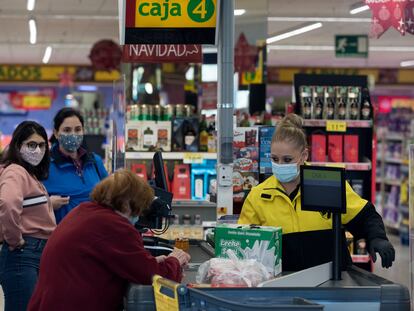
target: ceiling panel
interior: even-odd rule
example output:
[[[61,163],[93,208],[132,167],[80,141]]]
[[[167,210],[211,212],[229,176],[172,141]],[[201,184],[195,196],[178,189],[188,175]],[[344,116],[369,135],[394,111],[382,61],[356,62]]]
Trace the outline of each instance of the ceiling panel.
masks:
[[[35,10],[31,12],[26,12],[26,0],[0,0],[0,63],[40,63],[45,47],[51,43],[54,48],[51,60],[51,64],[66,63],[90,64],[88,55],[93,44],[101,39],[110,39],[118,41],[117,0],[37,0]],[[246,14],[236,19],[237,24],[243,24],[247,27],[253,27],[261,21],[267,21],[267,17],[352,17],[349,12],[350,7],[359,0],[314,0],[310,1],[296,0],[236,0],[236,8],[242,8],[247,10]],[[371,52],[368,59],[336,59],[331,51],[293,51],[271,51],[267,62],[272,65],[303,66],[307,65],[324,66],[372,66],[395,67],[403,60],[414,59],[414,53],[392,52]],[[274,43],[278,45],[333,46],[335,34],[366,34],[369,30],[369,23],[365,22],[353,23],[332,23],[324,22],[323,27],[314,31]],[[370,40],[370,46],[405,46],[414,47],[414,36],[409,35],[402,37],[395,30],[391,29],[378,40]],[[299,25],[303,22],[268,22],[268,34],[280,33]],[[38,26],[38,42],[35,47],[29,44],[28,20],[30,16],[35,16]],[[371,12],[365,12],[353,17],[360,17],[369,18]]]

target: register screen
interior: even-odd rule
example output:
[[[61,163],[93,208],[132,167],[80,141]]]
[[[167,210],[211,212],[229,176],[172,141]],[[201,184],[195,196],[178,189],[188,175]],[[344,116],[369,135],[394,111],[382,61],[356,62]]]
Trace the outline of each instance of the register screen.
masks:
[[[303,166],[301,173],[301,188],[302,210],[346,213],[345,192],[344,170],[343,169],[323,167],[309,167]]]

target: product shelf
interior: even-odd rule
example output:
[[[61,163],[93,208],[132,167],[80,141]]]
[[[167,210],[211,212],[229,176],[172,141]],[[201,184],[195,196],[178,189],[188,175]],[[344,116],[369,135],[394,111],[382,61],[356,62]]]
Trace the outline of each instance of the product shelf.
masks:
[[[347,127],[352,128],[371,128],[373,124],[371,120],[328,120],[329,121],[333,121],[346,122]],[[327,120],[314,120],[306,119],[308,120],[304,120],[304,127],[326,127],[327,121]]]
[[[172,205],[172,207],[178,207],[176,208],[185,207],[207,207],[216,208],[217,206],[217,204],[213,202],[207,201],[187,200],[173,200]]]
[[[366,263],[371,261],[369,260],[371,260],[369,255],[351,255],[353,263]]]
[[[398,158],[394,158],[386,157],[385,159],[383,158],[377,158],[378,161],[385,161],[386,163],[397,164],[405,164],[408,162],[404,159]]]
[[[341,167],[351,171],[367,171],[371,170],[372,166],[371,162],[350,163],[348,162],[310,162],[311,165],[319,166],[334,167]]]
[[[189,156],[191,157],[195,156],[200,157],[205,160],[209,160],[209,159],[213,160],[217,159],[217,153],[197,152],[163,152],[162,156],[164,160],[182,160]],[[154,156],[154,152],[126,152],[124,157],[128,160],[152,160],[153,156]]]
[[[378,184],[384,183],[385,185],[398,186],[398,187],[401,186],[402,180],[398,179],[389,179],[377,178],[376,181],[377,185]]]

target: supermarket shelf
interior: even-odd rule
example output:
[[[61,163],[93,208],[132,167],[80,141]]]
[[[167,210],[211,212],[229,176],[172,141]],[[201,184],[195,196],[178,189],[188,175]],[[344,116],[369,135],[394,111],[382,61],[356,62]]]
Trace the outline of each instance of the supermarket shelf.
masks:
[[[331,120],[334,121],[345,121],[347,125],[348,128],[371,128],[372,126],[372,121],[370,120]],[[327,120],[304,120],[304,126],[307,127],[326,127]]]
[[[386,163],[399,164],[408,165],[408,161],[404,159],[398,158],[385,158],[385,160],[382,158],[377,158],[378,161],[385,161]]]
[[[390,141],[403,141],[405,140],[405,136],[401,134],[397,133],[389,133],[385,136],[385,140]]]
[[[405,204],[401,204],[398,206],[399,212],[400,210],[403,214],[408,215],[409,213],[409,207]]]
[[[311,165],[319,166],[334,167],[342,167],[348,170],[359,171],[367,171],[371,170],[372,167],[371,162],[351,163],[345,163],[325,162],[310,162]]]
[[[216,208],[217,204],[213,202],[207,201],[188,200],[173,200],[172,205],[172,207],[178,207],[176,208],[187,207],[207,207]]]
[[[353,263],[367,263],[371,261],[370,256],[368,255],[351,255]]]
[[[400,180],[391,179],[387,179],[377,178],[376,181],[377,184],[379,184],[383,183],[387,185],[396,186],[401,186],[402,181]]]
[[[194,154],[200,155],[206,160],[213,159],[211,160],[217,159],[217,153],[210,153],[202,152],[198,153],[184,152],[163,152],[162,155],[164,160],[183,160],[185,156],[185,155],[189,155]],[[125,158],[129,160],[152,160],[154,153],[155,152],[126,152],[125,154]]]

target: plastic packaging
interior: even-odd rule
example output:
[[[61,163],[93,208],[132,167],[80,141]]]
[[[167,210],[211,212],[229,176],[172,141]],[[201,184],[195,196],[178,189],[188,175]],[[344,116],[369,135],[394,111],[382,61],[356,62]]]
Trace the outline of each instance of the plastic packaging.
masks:
[[[203,283],[208,283],[214,286],[250,287],[254,287],[270,278],[271,274],[269,274],[264,265],[252,259],[246,260],[238,260],[233,251],[228,250],[228,255],[230,259],[218,258],[213,258],[202,264],[199,268],[196,278],[196,282],[200,284]]]

